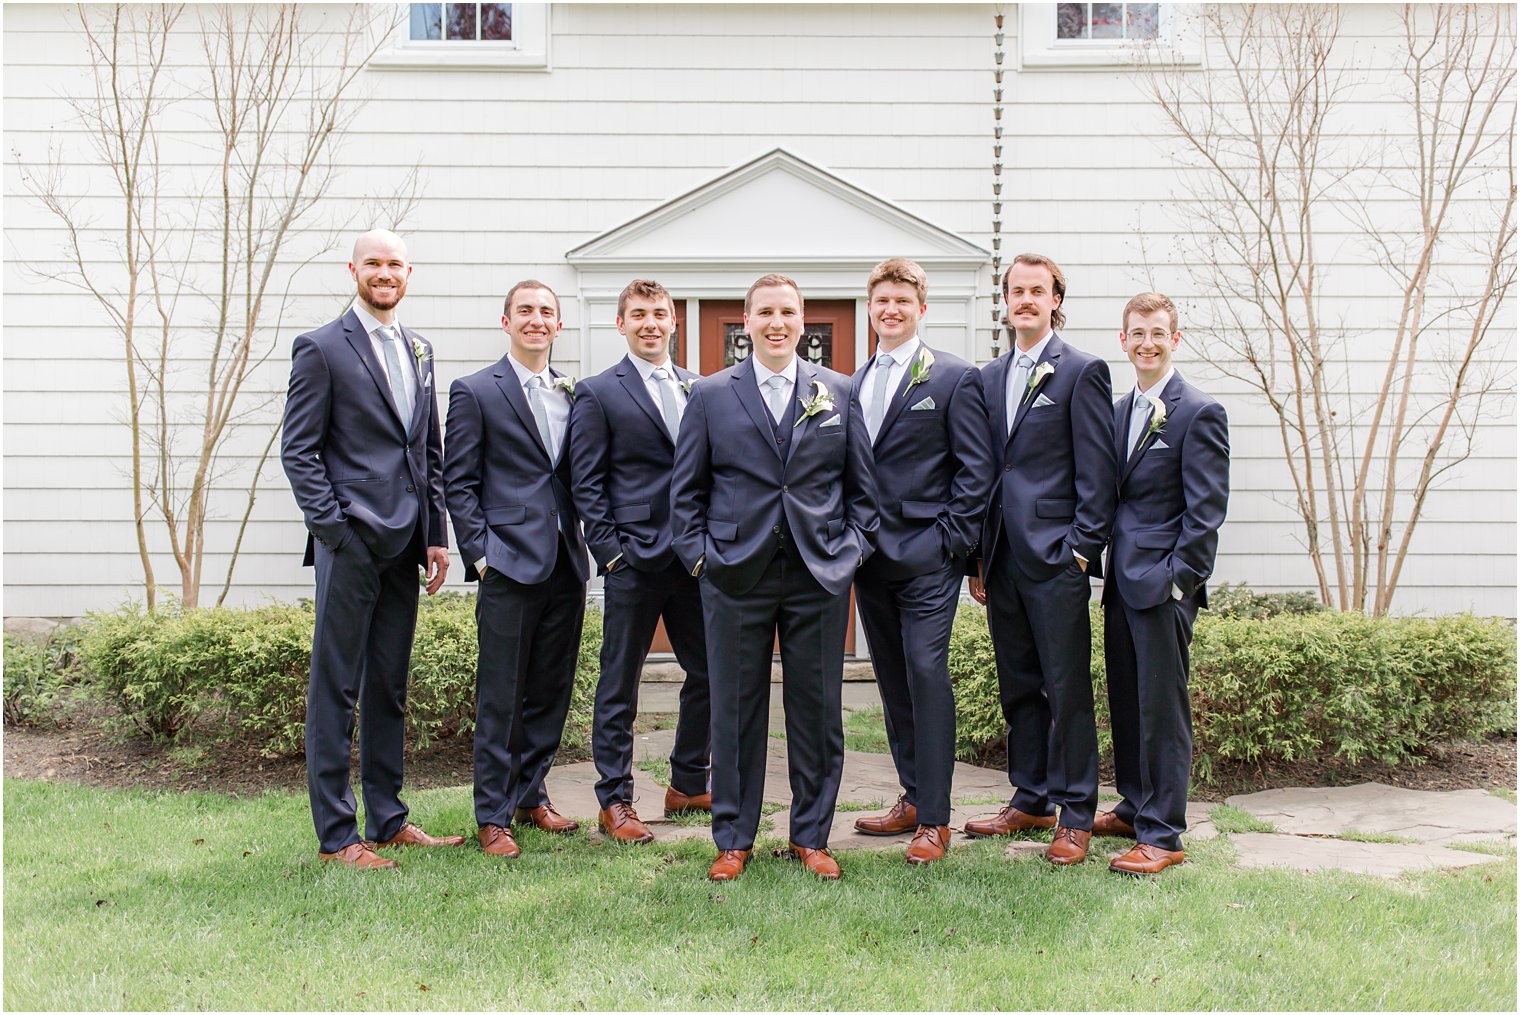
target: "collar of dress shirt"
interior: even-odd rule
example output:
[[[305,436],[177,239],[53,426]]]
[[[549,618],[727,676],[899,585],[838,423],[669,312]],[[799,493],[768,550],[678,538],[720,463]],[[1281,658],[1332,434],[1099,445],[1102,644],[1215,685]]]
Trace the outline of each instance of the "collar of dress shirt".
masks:
[[[629,354],[628,358],[634,365],[646,385],[650,382],[651,376],[655,369],[664,369],[671,380],[679,380],[673,364],[668,356],[661,364],[654,364],[640,357]]]
[[[372,335],[375,330],[380,327],[390,327],[396,330],[396,334],[401,335],[399,321],[395,320],[388,326],[371,315],[360,301],[355,300],[352,306],[353,311],[365,330],[366,334]]]
[[[1026,351],[1021,349],[1015,344],[1013,351],[1013,365],[1017,364],[1019,356],[1028,356],[1034,364],[1038,364],[1045,349],[1054,334],[1053,330],[1047,332],[1045,336],[1030,349]]]
[[[554,384],[555,379],[548,366],[536,374],[518,361],[508,352],[507,357],[513,368],[522,386],[526,388],[529,381],[534,375],[542,378],[545,386],[550,391],[555,391]]]
[[[897,367],[912,363],[914,358],[918,355],[918,351],[921,344],[919,337],[915,335],[889,353]],[[876,362],[879,364],[882,353],[888,351],[878,348]]]
[[[761,362],[753,353],[750,358],[753,359],[756,381],[763,396],[766,392],[768,379],[773,376],[781,376],[788,380],[791,385],[795,388],[798,370],[798,358],[794,355],[787,367],[780,372],[772,371]]]
[[[1175,373],[1175,367],[1171,367],[1163,377],[1150,390],[1142,390],[1137,382],[1135,393],[1143,397],[1148,399],[1153,396],[1159,397],[1166,387]]]

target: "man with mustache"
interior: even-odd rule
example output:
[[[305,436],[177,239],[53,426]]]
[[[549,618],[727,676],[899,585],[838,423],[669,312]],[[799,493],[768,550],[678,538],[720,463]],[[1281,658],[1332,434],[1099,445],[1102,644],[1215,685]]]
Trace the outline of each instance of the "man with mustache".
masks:
[[[1101,577],[1101,555],[1113,523],[1116,461],[1110,376],[1107,363],[1064,342],[1056,330],[1064,323],[1065,276],[1053,260],[1040,254],[1019,254],[1005,272],[1002,284],[1012,348],[984,369],[994,451],[999,465],[981,540],[978,573],[969,583],[973,597],[987,606],[998,671],[1001,706],[1008,725],[1008,773],[1015,791],[1008,806],[992,819],[967,821],[964,831],[973,836],[1009,835],[1028,829],[1058,826],[1044,857],[1056,866],[1085,861],[1097,804],[1098,754],[1090,668],[1089,577]]]
[[[508,290],[501,323],[509,339],[509,351],[496,363],[453,383],[450,394],[444,473],[447,503],[469,580],[479,582],[476,608],[478,647],[476,723],[474,743],[474,800],[478,839],[487,854],[511,858],[520,854],[510,822],[529,822],[547,833],[575,832],[579,824],[556,813],[543,785],[560,743],[572,693],[589,574],[584,543],[572,497],[566,438],[574,380],[549,367],[550,349],[562,326],[557,295],[544,283],[526,279]]]
[[[431,344],[396,320],[412,269],[401,237],[382,229],[358,236],[349,269],[358,289],[353,305],[339,319],[295,339],[282,438],[281,460],[308,529],[305,563],[316,571],[316,608],[305,729],[308,788],[321,859],[360,869],[395,868],[397,863],[376,853],[376,847],[463,845],[463,837],[434,838],[407,820],[408,808],[399,798],[403,780],[404,708],[418,597],[418,566],[425,568],[429,596],[439,590],[449,569]],[[366,837],[359,837],[349,766],[357,704],[360,717],[360,768],[366,808]]]

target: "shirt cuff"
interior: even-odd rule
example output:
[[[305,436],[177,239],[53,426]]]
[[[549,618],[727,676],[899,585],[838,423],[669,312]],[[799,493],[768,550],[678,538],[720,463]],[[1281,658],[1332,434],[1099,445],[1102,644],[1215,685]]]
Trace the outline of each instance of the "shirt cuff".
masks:
[[[1184,598],[1184,594],[1174,581],[1171,586],[1171,592],[1173,600],[1180,600]]]
[[[1089,563],[1089,559],[1073,548],[1073,557],[1082,564],[1085,565]]]
[[[610,574],[617,566],[620,561],[622,561],[624,554],[620,552],[620,553],[610,560],[606,566],[605,573]]]
[[[475,568],[478,574],[483,576],[487,568],[487,558],[483,556],[475,562]]]

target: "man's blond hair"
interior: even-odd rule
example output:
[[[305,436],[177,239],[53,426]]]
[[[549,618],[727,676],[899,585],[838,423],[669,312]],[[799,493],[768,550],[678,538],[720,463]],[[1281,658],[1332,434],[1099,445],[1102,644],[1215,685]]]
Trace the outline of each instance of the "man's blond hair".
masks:
[[[928,287],[926,271],[916,262],[905,257],[894,257],[883,261],[874,268],[868,280],[867,295],[869,299],[877,285],[886,282],[906,284],[914,287],[920,305],[926,304]]]
[[[1125,305],[1122,317],[1122,330],[1127,331],[1129,318],[1132,313],[1148,314],[1161,310],[1168,311],[1170,324],[1169,333],[1174,334],[1178,331],[1178,315],[1174,302],[1162,293],[1154,291],[1146,291],[1133,296]]]
[[[754,282],[746,293],[744,304],[744,311],[747,316],[750,312],[753,293],[758,289],[763,287],[790,286],[798,296],[799,309],[803,308],[804,300],[797,283],[789,277],[776,273],[769,273],[761,277]]]

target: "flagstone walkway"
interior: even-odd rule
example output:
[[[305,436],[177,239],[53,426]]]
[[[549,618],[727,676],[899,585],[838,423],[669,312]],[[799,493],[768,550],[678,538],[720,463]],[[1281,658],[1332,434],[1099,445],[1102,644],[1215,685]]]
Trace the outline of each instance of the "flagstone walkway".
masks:
[[[1429,792],[1368,783],[1359,786],[1281,789],[1230,797],[1226,805],[1250,815],[1264,830],[1228,833],[1242,867],[1274,867],[1311,871],[1334,869],[1390,877],[1414,870],[1460,867],[1496,861],[1500,856],[1451,848],[1454,843],[1485,843],[1505,850],[1515,845],[1516,804],[1480,790]],[[846,751],[839,805],[829,843],[836,849],[903,849],[911,836],[879,837],[860,835],[852,827],[857,817],[889,808],[900,791],[890,755]],[[672,748],[674,730],[658,730],[635,738],[635,807],[659,840],[710,839],[708,824],[693,818],[670,820],[663,817],[664,786],[638,764],[660,767]],[[1005,772],[956,763],[951,826],[958,831],[968,818],[994,814],[1008,801],[1009,787]],[[772,739],[769,745],[762,836],[786,838],[790,798],[778,687],[772,701]],[[595,768],[586,762],[553,767],[547,780],[550,795],[560,813],[582,820],[596,837]],[[641,690],[641,710],[647,713],[673,711],[678,685],[645,682]],[[1187,843],[1220,836],[1210,817],[1218,804],[1198,803],[1189,805]],[[846,682],[845,712],[880,704],[873,683]],[[1007,848],[1008,855],[1042,851],[1045,841],[1013,840]],[[1099,840],[1096,852],[1105,857],[1127,849],[1122,840]],[[1112,786],[1102,786],[1103,800],[1116,800]],[[953,845],[969,841],[956,833]]]

